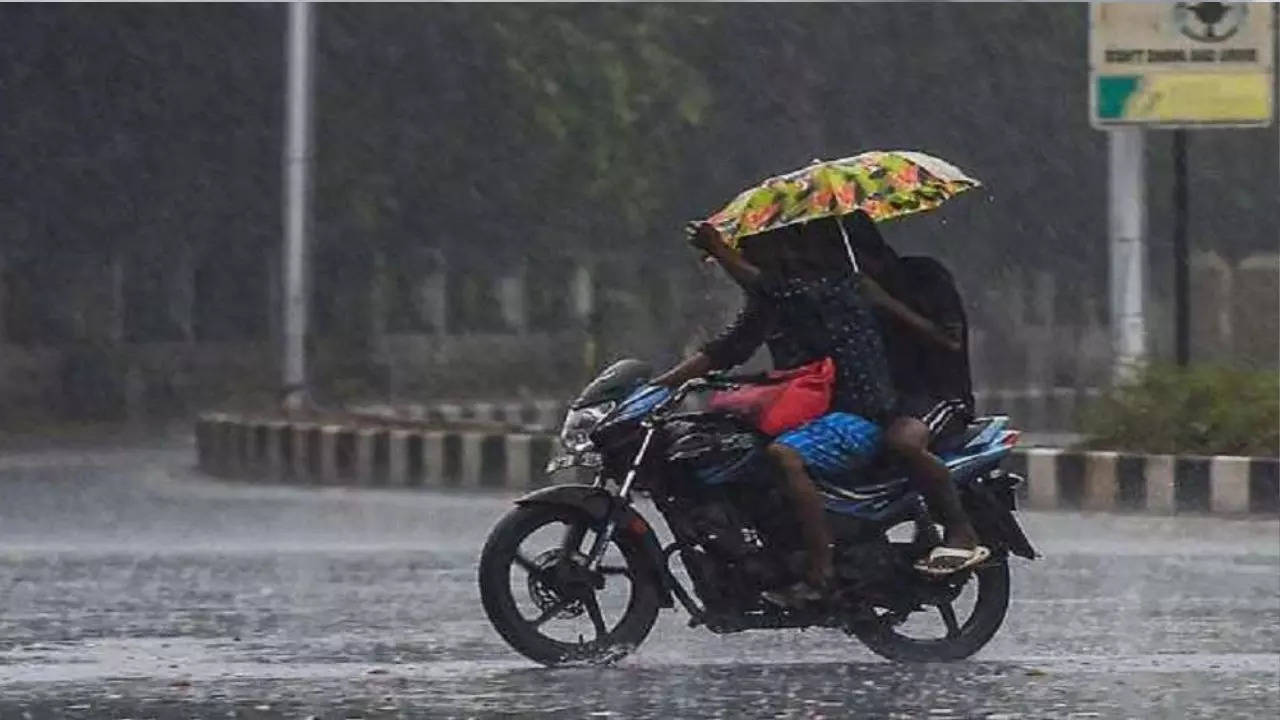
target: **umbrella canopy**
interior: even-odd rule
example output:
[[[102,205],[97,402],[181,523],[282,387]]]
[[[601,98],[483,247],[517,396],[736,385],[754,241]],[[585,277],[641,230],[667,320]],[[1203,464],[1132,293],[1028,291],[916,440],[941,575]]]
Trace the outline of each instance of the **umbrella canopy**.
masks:
[[[799,170],[770,178],[740,194],[724,208],[707,219],[729,245],[736,247],[741,239],[786,226],[829,217],[838,217],[862,210],[875,222],[934,209],[950,198],[981,184],[948,162],[924,153],[912,151],[869,151],[851,157],[829,161],[817,161]]]

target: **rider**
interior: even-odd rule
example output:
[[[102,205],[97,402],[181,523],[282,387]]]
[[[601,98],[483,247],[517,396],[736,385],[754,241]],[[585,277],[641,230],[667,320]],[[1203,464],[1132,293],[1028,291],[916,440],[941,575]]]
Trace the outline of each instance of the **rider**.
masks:
[[[705,223],[697,225],[690,242],[713,256],[748,293],[748,302],[732,325],[700,351],[654,381],[671,387],[715,369],[725,369],[745,361],[762,342],[767,342],[777,368],[793,367],[827,356],[836,364],[836,380],[830,412],[809,423],[779,436],[768,446],[768,454],[781,468],[800,523],[807,550],[805,581],[789,590],[786,602],[816,599],[833,573],[830,533],[825,520],[823,502],[808,473],[814,471],[825,478],[840,479],[876,451],[882,423],[888,419],[895,402],[879,330],[870,307],[881,308],[940,343],[949,343],[938,329],[881,290],[870,278],[853,271],[836,220],[810,221],[799,230],[788,228],[744,241],[744,249],[764,270],[725,244],[713,226]]]
[[[898,401],[895,416],[886,429],[883,443],[906,462],[910,475],[946,528],[943,544],[916,566],[928,574],[944,575],[983,561],[989,552],[978,545],[978,539],[944,463],[929,450],[930,443],[964,429],[975,415],[967,352],[967,323],[960,297],[950,273],[936,259],[918,256],[899,258],[879,233],[875,223],[862,212],[841,218],[862,268],[893,296],[940,327],[958,346],[955,352],[940,351],[936,344],[923,343],[915,333],[906,332],[896,317],[880,312],[885,344]]]

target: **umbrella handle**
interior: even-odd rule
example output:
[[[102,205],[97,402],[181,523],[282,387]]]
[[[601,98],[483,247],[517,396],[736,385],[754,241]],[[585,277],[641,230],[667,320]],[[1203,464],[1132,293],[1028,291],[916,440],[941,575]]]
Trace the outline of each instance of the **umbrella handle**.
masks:
[[[837,217],[835,221],[840,231],[850,264],[854,273],[860,273],[860,267],[857,261],[848,235],[841,218]]]

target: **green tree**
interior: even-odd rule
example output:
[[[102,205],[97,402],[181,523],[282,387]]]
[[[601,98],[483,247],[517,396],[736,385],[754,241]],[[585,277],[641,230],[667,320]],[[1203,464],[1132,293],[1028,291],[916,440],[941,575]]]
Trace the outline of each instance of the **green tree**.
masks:
[[[567,194],[579,194],[591,205],[610,209],[615,229],[632,236],[652,230],[652,219],[669,200],[671,189],[667,184],[689,149],[689,131],[703,121],[712,103],[711,89],[701,71],[680,53],[711,22],[711,11],[657,4],[562,6],[509,5],[492,14],[492,27],[516,104],[526,109],[523,126],[512,130],[538,150],[537,174],[526,183],[531,209],[552,215],[571,206],[560,199]]]

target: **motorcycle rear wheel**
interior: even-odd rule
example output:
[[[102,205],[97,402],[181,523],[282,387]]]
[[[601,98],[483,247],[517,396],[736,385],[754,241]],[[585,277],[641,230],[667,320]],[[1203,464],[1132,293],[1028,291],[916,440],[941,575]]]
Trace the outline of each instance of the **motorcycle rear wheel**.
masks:
[[[884,616],[877,620],[860,623],[853,628],[854,634],[873,652],[890,660],[907,663],[953,662],[969,658],[987,644],[999,629],[1006,615],[1010,596],[1010,578],[1007,562],[989,562],[975,571],[969,582],[976,582],[978,595],[969,617],[960,625],[952,615],[951,621],[957,632],[948,632],[946,637],[934,639],[918,639],[903,634]]]
[[[630,593],[621,618],[609,628],[598,601],[596,590],[581,582],[558,582],[557,577],[589,578],[579,556],[567,557],[557,548],[532,556],[521,548],[524,541],[541,529],[557,523],[579,533],[576,545],[595,524],[589,516],[576,508],[556,505],[530,505],[517,508],[506,515],[491,532],[480,557],[479,580],[482,602],[491,623],[512,648],[531,660],[549,666],[577,663],[609,663],[622,659],[642,643],[652,629],[660,609],[660,599],[653,572],[646,566],[643,552],[631,535],[618,532],[610,543],[620,551],[626,567],[601,567],[605,574],[597,578],[607,584],[622,575],[630,582]],[[542,627],[557,619],[572,619],[582,615],[590,616],[596,637],[590,641],[567,642],[542,632]],[[512,581],[512,567],[521,567],[528,576],[529,595],[537,602],[541,611],[533,620],[525,616],[517,602],[517,591]]]

